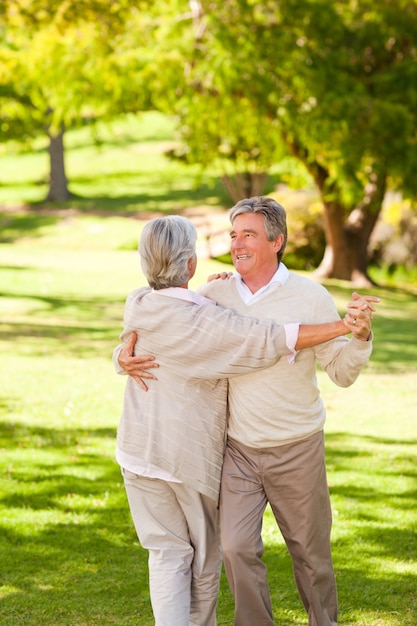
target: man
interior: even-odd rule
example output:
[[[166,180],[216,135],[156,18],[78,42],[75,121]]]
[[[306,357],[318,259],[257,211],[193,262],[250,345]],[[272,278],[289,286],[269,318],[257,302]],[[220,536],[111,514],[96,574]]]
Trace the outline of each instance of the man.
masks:
[[[235,626],[274,625],[266,571],[262,559],[263,547],[261,535],[263,514],[269,502],[292,558],[295,580],[311,626],[337,626],[337,593],[330,549],[331,511],[326,475],[323,430],[325,419],[325,410],[317,387],[316,366],[317,361],[336,384],[345,387],[353,383],[368,360],[372,350],[371,321],[375,297],[359,298],[358,294],[349,311],[354,320],[353,338],[341,337],[298,353],[294,363],[282,359],[267,370],[249,373],[229,380],[229,411],[228,438],[223,467],[220,502],[220,520],[224,564],[229,584],[235,599]],[[286,211],[270,197],[256,197],[240,201],[231,211],[231,253],[237,273],[231,278],[209,282],[199,292],[236,312],[258,318],[271,318],[281,323],[300,321],[306,324],[336,321],[339,317],[331,297],[321,285],[288,271],[282,261],[287,238]],[[131,358],[127,348],[119,355],[119,362],[132,377],[154,378],[138,357]]]

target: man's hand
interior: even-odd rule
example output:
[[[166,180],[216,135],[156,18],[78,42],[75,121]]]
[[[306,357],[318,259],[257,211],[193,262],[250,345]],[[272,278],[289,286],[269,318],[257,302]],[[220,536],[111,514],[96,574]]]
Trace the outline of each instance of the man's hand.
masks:
[[[380,298],[373,296],[362,296],[356,292],[353,292],[352,297],[352,301],[347,304],[347,313],[344,319],[346,325],[353,336],[362,341],[368,341],[371,334],[371,325],[373,314],[376,310],[373,304],[380,302]]]
[[[149,390],[143,379],[152,379],[157,380],[157,377],[147,370],[154,368],[159,368],[158,364],[153,361],[155,357],[151,355],[143,356],[134,356],[134,347],[137,340],[137,334],[132,332],[128,342],[121,350],[118,359],[119,364],[125,372],[135,380],[145,392]]]

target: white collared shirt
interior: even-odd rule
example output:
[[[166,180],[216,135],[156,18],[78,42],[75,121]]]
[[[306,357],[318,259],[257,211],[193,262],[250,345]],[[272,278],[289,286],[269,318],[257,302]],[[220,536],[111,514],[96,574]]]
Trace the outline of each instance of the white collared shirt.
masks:
[[[236,279],[238,292],[245,304],[250,304],[257,301],[267,292],[275,288],[284,286],[289,276],[289,271],[285,265],[281,262],[280,262],[277,270],[269,282],[253,294],[243,281],[243,280],[240,274],[236,271],[232,276],[232,278]]]

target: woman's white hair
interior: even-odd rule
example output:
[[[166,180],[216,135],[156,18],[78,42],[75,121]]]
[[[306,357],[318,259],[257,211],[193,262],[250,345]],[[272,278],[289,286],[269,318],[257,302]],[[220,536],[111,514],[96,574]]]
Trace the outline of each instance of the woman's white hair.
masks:
[[[141,259],[141,266],[150,286],[157,290],[169,287],[176,287],[184,284],[190,279],[188,261],[195,256],[195,249],[197,237],[197,232],[194,226],[188,219],[181,216],[167,216],[152,220],[145,225],[139,241],[139,251]]]

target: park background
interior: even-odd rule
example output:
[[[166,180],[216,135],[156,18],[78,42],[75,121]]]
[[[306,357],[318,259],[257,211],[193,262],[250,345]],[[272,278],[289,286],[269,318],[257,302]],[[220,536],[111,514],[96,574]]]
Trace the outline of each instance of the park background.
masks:
[[[184,214],[198,227],[199,266],[193,287],[219,268],[229,270],[227,209],[242,195],[270,193],[287,207],[291,241],[285,259],[290,268],[324,282],[342,312],[353,290],[371,291],[382,298],[374,319],[375,347],[370,363],[352,389],[337,389],[319,371],[319,382],[328,412],[326,439],[330,489],[334,513],[333,548],[340,599],[341,625],[410,626],[417,623],[416,401],[416,197],[417,9],[414,2],[333,2],[127,2],[4,2],[0,50],[0,272],[1,449],[0,624],[89,626],[107,624],[151,626],[146,556],[136,540],[113,450],[125,381],[114,374],[110,356],[121,330],[124,300],[130,290],[145,282],[138,265],[137,242],[143,224],[154,215]],[[291,563],[269,510],[264,523],[265,559],[268,568],[276,623],[283,626],[307,624],[291,574]],[[233,624],[233,602],[223,575],[217,622],[225,626]]]

